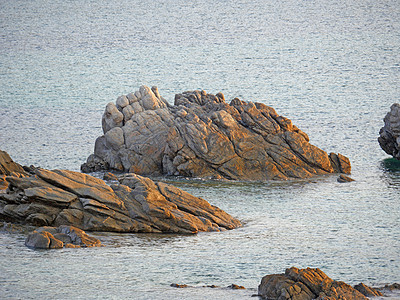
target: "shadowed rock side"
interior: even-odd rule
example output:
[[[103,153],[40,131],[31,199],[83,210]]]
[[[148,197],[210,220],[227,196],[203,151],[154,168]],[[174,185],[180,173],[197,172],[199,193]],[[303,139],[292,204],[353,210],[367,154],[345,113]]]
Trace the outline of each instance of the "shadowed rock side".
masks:
[[[383,296],[380,292],[363,284],[356,285],[357,289],[343,282],[333,280],[318,268],[312,269],[313,268],[301,269],[293,267],[285,270],[285,274],[274,274],[263,277],[261,283],[258,288],[258,295],[264,299],[276,299],[283,300],[287,299],[294,300],[309,300],[314,299],[335,300],[339,299],[356,300],[364,300],[369,299],[365,296]]]
[[[316,175],[337,172],[350,173],[350,161],[340,154],[329,154],[310,144],[308,136],[294,125],[290,120],[277,114],[274,109],[260,103],[244,102],[236,98],[227,104],[222,94],[212,95],[202,91],[185,92],[175,96],[175,103],[172,107],[160,96],[156,87],[150,88],[142,86],[139,91],[118,98],[116,102],[107,104],[102,120],[104,135],[96,139],[94,152],[81,167],[83,172],[91,172],[103,169],[112,169],[144,175],[158,175],[162,174],[219,179],[244,180],[261,180],[299,178],[306,178]]]
[[[391,107],[389,112],[387,114],[384,119],[384,126],[380,129],[378,141],[382,149],[388,154],[399,160],[400,160],[400,104],[394,103]]]
[[[38,226],[51,226],[70,225],[75,226],[83,230],[96,231],[174,233],[196,233],[200,231],[220,231],[240,227],[240,222],[223,211],[204,200],[193,196],[173,186],[133,174],[126,174],[119,178],[120,183],[108,186],[104,181],[85,174],[64,170],[49,170],[37,168],[33,170],[35,175],[24,177],[8,176],[4,179],[10,184],[5,192],[0,192],[0,220],[10,222],[16,222]]]

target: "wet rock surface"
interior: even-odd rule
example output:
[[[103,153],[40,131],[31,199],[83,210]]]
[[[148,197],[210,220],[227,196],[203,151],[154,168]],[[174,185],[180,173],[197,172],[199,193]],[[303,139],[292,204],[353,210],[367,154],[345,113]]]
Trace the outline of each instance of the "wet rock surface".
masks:
[[[394,103],[391,107],[389,112],[387,114],[384,119],[384,126],[380,129],[378,141],[382,149],[388,154],[399,160],[400,160],[400,104]]]
[[[317,268],[298,269],[298,268],[293,267],[285,270],[285,274],[278,274],[268,275],[262,278],[261,283],[258,288],[258,294],[263,299],[276,299],[285,300],[283,299],[300,300],[322,299],[329,300],[343,299],[352,300],[363,300],[372,295],[380,295],[380,292],[363,284],[359,284],[357,289],[352,287],[344,282],[332,280],[323,272]]]
[[[275,110],[261,103],[245,102],[235,98],[228,105],[222,93],[214,95],[201,91],[184,92],[175,96],[174,106],[170,106],[160,95],[156,87],[150,88],[143,85],[138,91],[118,98],[116,102],[107,104],[102,120],[104,135],[96,139],[94,152],[81,167],[83,172],[89,172],[112,169],[125,172],[132,172],[142,175],[159,175],[163,174],[192,177],[238,180],[259,180],[303,178],[335,172],[350,173],[351,168],[349,159],[340,154],[330,154],[310,144],[308,136],[298,128],[288,119],[277,114]]]
[[[102,180],[86,174],[65,170],[49,170],[37,168],[34,175],[22,177],[12,176],[6,176],[5,180],[8,184],[8,188],[0,194],[0,221],[26,224],[36,226],[53,226],[68,225],[90,231],[135,232],[162,233],[196,233],[200,231],[221,231],[235,228],[241,225],[239,221],[220,209],[211,205],[203,199],[198,198],[171,185],[160,182],[155,182],[148,178],[133,174],[125,174],[117,179],[120,181],[109,186]]]

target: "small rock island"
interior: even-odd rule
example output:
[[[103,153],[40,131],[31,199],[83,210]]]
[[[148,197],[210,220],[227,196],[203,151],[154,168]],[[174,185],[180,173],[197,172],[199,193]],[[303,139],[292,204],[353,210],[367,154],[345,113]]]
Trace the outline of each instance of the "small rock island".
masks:
[[[172,107],[159,93],[157,87],[140,86],[139,91],[118,97],[115,103],[108,103],[102,118],[103,135],[96,139],[94,152],[80,168],[86,173],[102,170],[115,170],[143,175],[170,175],[200,178],[256,181],[273,180],[284,180],[296,178],[307,178],[317,175],[332,173],[351,173],[350,159],[340,154],[328,153],[309,143],[308,135],[292,124],[291,120],[277,114],[274,109],[261,103],[245,102],[235,98],[228,105],[222,93],[208,94],[204,91],[185,92],[175,95],[175,102]]]

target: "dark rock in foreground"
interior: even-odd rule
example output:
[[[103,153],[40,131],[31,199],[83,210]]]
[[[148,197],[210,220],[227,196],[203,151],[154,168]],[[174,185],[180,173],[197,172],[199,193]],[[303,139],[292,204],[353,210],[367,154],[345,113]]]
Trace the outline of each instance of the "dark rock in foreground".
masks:
[[[314,269],[310,268],[304,269],[300,269],[293,267],[285,270],[285,274],[277,274],[264,276],[258,288],[258,292],[259,296],[265,299],[276,299],[283,300],[287,299],[296,300],[306,300],[317,299],[334,300],[338,299],[355,300],[362,300],[369,299],[365,296],[376,295],[381,295],[379,291],[362,284],[358,285],[359,290],[358,290],[343,282],[333,280],[318,268]],[[362,294],[364,292],[369,295]]]
[[[391,107],[389,112],[387,114],[384,119],[384,126],[380,129],[378,141],[382,149],[388,154],[399,160],[400,160],[400,104],[394,103]]]
[[[83,172],[91,172],[105,169],[111,169],[143,175],[159,175],[163,174],[207,178],[239,180],[266,180],[275,179],[306,178],[318,175],[337,172],[350,173],[350,161],[342,155],[326,152],[310,144],[308,136],[294,125],[290,120],[277,114],[275,110],[261,103],[245,102],[235,98],[228,104],[221,93],[214,95],[202,91],[186,92],[175,95],[175,103],[172,107],[160,96],[156,87],[150,88],[142,86],[139,91],[118,98],[116,102],[107,104],[102,120],[104,135],[96,139],[94,152],[81,167]]]
[[[54,227],[41,227],[29,234],[25,241],[25,246],[36,249],[57,249],[65,247],[66,248],[96,247],[101,246],[101,242],[97,239],[88,235],[82,230],[72,226],[61,225],[58,228]]]
[[[109,186],[103,180],[81,173],[64,170],[49,170],[37,168],[34,175],[24,177],[10,176],[4,178],[10,184],[5,192],[0,192],[0,221],[28,224],[36,226],[52,226],[69,225],[77,227],[83,230],[93,231],[175,233],[196,233],[200,231],[219,231],[236,228],[241,225],[239,221],[223,211],[205,201],[166,183],[154,182],[150,179],[133,174],[126,174],[119,178],[120,182]]]

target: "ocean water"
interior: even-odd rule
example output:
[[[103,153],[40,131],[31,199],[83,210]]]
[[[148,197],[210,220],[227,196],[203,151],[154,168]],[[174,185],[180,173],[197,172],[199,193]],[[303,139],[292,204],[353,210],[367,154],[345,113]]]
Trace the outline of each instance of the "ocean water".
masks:
[[[16,162],[53,169],[64,168],[77,171],[93,149],[95,139],[102,134],[101,117],[106,104],[121,95],[137,90],[142,84],[158,86],[162,96],[173,104],[174,94],[188,90],[203,89],[210,93],[222,92],[228,100],[236,97],[248,101],[258,101],[273,107],[310,136],[311,143],[328,152],[339,152],[349,157],[352,163],[352,183],[338,184],[334,175],[298,181],[254,183],[167,179],[179,187],[220,207],[243,222],[243,228],[221,233],[202,233],[194,236],[178,235],[97,234],[107,247],[91,249],[68,249],[49,251],[34,251],[24,246],[24,234],[0,232],[0,298],[5,299],[246,299],[257,292],[257,286],[265,274],[283,273],[286,267],[319,267],[332,278],[354,284],[361,282],[377,286],[400,281],[400,166],[380,149],[377,138],[391,104],[400,100],[400,2],[395,0],[355,1],[300,0],[266,1],[257,0],[141,1],[44,1],[0,0],[0,149],[7,151]],[[233,283],[245,286],[247,290],[232,290],[225,287]],[[170,287],[171,283],[188,284],[189,288],[179,289]],[[219,288],[203,287],[216,284]]]

